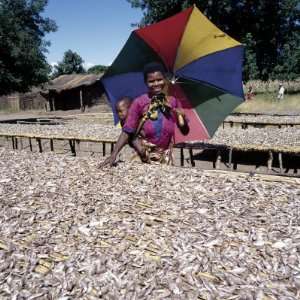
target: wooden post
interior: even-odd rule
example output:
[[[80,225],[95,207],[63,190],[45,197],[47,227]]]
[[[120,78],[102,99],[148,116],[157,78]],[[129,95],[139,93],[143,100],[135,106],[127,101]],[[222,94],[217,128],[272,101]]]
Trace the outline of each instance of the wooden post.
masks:
[[[15,147],[15,143],[13,135],[11,138],[12,144],[12,148],[14,151]]]
[[[103,156],[106,156],[106,143],[104,142],[102,142],[102,152]]]
[[[279,151],[278,156],[279,163],[280,173],[284,172],[283,171],[283,167],[282,154],[281,152],[280,152]]]
[[[54,152],[52,151],[54,151],[54,146],[53,139],[50,139],[50,151]]]
[[[272,169],[273,161],[273,155],[272,151],[269,151],[269,158],[267,163],[268,171],[267,169],[268,174]]]
[[[69,140],[69,143],[71,151],[73,156],[76,156],[75,141],[76,140]]]
[[[83,99],[83,90],[84,89],[80,88],[80,108],[81,112],[84,112],[85,111],[85,107]]]
[[[182,147],[180,147],[180,157],[181,165],[183,168],[184,164],[184,148]]]
[[[112,141],[111,143],[111,155],[113,153],[114,147],[114,143]]]
[[[220,169],[221,156],[221,152],[219,149],[217,152],[216,165],[215,164],[216,168],[216,169]]]
[[[16,137],[14,137],[15,145],[15,149],[18,149],[18,138]]]
[[[23,139],[24,138],[20,137],[20,145],[22,151],[23,149]]]
[[[29,145],[31,152],[33,151],[31,138],[29,138]]]
[[[232,158],[233,150],[234,149],[230,148],[229,153],[229,160],[228,164],[230,169],[232,169]]]
[[[49,105],[50,111],[55,111],[56,107],[55,106],[55,96],[54,92],[50,92],[49,95]]]
[[[81,150],[80,145],[80,140],[76,140],[77,148],[80,153],[80,148]]]
[[[193,167],[195,167],[194,157],[193,156],[193,151],[191,147],[189,150],[190,159],[192,168]]]
[[[40,154],[41,153],[43,152],[42,147],[41,139],[40,138],[36,138],[38,145]]]

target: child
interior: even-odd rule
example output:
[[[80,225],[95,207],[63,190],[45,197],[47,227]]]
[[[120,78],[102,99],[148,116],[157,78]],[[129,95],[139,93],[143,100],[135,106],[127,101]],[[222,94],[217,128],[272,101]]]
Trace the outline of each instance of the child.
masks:
[[[132,101],[129,97],[122,97],[116,104],[116,109],[120,122],[121,127],[123,127],[127,118],[129,109],[131,105]]]

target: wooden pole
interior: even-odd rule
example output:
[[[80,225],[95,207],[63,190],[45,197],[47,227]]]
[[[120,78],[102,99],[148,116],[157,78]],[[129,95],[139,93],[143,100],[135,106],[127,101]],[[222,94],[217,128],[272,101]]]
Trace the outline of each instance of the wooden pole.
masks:
[[[232,168],[232,158],[233,150],[234,149],[230,148],[229,153],[229,160],[228,165],[231,170]]]
[[[192,168],[193,167],[195,167],[195,163],[193,155],[193,149],[190,148],[189,151],[190,159]]]
[[[84,112],[85,110],[83,98],[83,91],[81,87],[80,89],[80,108],[81,112]]]
[[[112,141],[111,143],[111,155],[113,153],[114,147],[114,143]]]
[[[12,149],[14,150],[15,149],[15,145],[14,138],[12,135],[11,139],[12,143]]]
[[[23,148],[23,138],[21,136],[20,141],[20,145],[22,151]]]
[[[219,149],[217,152],[216,165],[215,164],[216,168],[216,169],[220,169],[221,155],[221,153]]]
[[[267,169],[268,174],[272,169],[273,161],[273,155],[272,151],[269,151],[269,158],[267,163],[268,171]]]
[[[71,151],[73,156],[76,156],[75,141],[76,140],[69,140],[69,143]]]
[[[184,148],[182,147],[180,147],[180,157],[181,165],[183,168],[184,164]]]
[[[33,151],[31,138],[29,138],[29,143],[30,151],[32,152]]]
[[[40,154],[41,153],[43,152],[42,147],[41,139],[40,138],[36,138],[38,145]]]
[[[104,142],[102,142],[102,152],[103,156],[106,156],[106,143]]]
[[[80,153],[81,148],[80,145],[80,140],[76,140],[77,148]]]
[[[54,146],[53,139],[50,139],[50,149],[53,153],[54,149]]]
[[[282,153],[280,152],[279,151],[278,156],[279,163],[280,173],[284,172],[283,171],[283,166]]]

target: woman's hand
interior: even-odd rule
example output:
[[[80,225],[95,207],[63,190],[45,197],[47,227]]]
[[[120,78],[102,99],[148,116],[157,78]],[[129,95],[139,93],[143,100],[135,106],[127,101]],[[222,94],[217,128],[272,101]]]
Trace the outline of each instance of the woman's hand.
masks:
[[[113,151],[111,155],[101,163],[98,166],[98,168],[102,168],[106,166],[110,166],[111,167],[116,165],[116,160],[119,153],[122,149],[128,142],[129,136],[127,133],[122,131],[120,135]]]
[[[116,155],[113,154],[107,158],[96,167],[101,168],[102,168],[106,166],[107,166],[111,167],[116,165],[116,157],[117,159]]]
[[[180,128],[182,128],[186,125],[185,114],[183,110],[184,109],[178,108],[174,108],[174,112],[176,113],[177,117],[177,121]]]
[[[181,115],[183,118],[185,115],[185,113],[183,109],[179,108],[174,108],[173,110],[176,114],[177,116]]]

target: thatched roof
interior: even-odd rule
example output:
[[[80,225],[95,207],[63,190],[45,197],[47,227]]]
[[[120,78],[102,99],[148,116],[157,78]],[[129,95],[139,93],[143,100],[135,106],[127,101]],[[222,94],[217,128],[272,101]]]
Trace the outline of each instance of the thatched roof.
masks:
[[[45,85],[43,89],[43,93],[46,94],[52,91],[59,93],[65,90],[68,90],[76,88],[83,86],[87,86],[91,85],[100,80],[103,75],[104,74],[74,74],[70,75],[62,75],[56,78]]]

